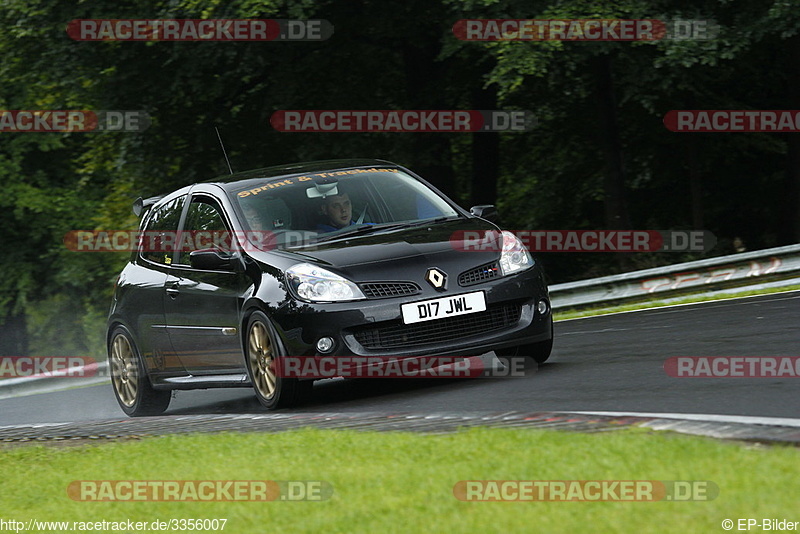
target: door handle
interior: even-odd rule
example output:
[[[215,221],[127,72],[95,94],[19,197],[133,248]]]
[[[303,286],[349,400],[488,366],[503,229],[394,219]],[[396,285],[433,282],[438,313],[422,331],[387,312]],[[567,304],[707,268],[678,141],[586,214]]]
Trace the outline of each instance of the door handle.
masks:
[[[178,285],[179,284],[175,283],[171,286],[166,288],[166,292],[170,295],[170,297],[174,299],[178,296],[180,292],[178,288]]]

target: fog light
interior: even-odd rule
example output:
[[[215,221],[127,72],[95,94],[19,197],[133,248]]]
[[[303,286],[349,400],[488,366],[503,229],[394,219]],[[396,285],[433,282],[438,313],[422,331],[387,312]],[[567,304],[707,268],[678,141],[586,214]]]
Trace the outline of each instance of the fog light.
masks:
[[[316,346],[317,350],[321,353],[326,353],[332,350],[334,345],[334,340],[330,337],[322,337],[317,341]]]
[[[543,315],[547,313],[548,309],[548,304],[546,300],[540,300],[537,305],[537,310],[540,315]]]

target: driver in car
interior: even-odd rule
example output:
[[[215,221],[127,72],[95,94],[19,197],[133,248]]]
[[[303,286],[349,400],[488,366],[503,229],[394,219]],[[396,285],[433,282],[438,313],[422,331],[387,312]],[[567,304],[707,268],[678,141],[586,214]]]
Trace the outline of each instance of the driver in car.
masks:
[[[245,215],[247,222],[252,230],[257,231],[262,231],[266,229],[266,225],[264,223],[261,215],[257,209],[252,205],[248,204],[243,206],[243,211]]]
[[[322,212],[326,220],[317,225],[317,232],[331,232],[345,227],[354,224],[352,217],[352,205],[348,193],[342,193],[325,197],[322,207]]]

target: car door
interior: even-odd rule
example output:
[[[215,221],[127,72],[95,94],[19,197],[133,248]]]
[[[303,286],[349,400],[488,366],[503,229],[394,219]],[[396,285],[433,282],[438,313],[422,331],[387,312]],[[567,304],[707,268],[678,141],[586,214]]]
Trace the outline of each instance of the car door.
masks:
[[[178,248],[164,287],[165,314],[170,338],[185,368],[193,375],[208,375],[244,372],[244,365],[240,342],[239,321],[241,305],[252,284],[249,278],[239,270],[206,270],[193,268],[190,263],[190,253],[194,250],[213,248],[226,252],[230,252],[232,234],[229,223],[218,201],[208,194],[193,194],[179,236]]]
[[[174,252],[174,240],[187,196],[183,195],[175,198],[154,209],[148,217],[143,230],[135,261],[125,271],[125,287],[130,289],[124,292],[125,298],[124,308],[135,318],[136,331],[140,333],[140,349],[146,365],[152,377],[166,377],[185,374],[185,370],[172,345],[167,330],[163,294]]]

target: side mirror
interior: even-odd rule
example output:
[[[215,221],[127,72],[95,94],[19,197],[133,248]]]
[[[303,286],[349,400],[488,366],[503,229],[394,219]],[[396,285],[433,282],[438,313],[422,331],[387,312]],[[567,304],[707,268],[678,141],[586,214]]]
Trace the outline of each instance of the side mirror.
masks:
[[[477,205],[470,208],[470,213],[475,216],[494,222],[497,222],[499,215],[497,210],[494,205]]]
[[[238,257],[229,252],[224,252],[217,249],[202,249],[190,252],[190,265],[194,268],[204,270],[214,270],[235,271],[240,270],[240,263]]]

